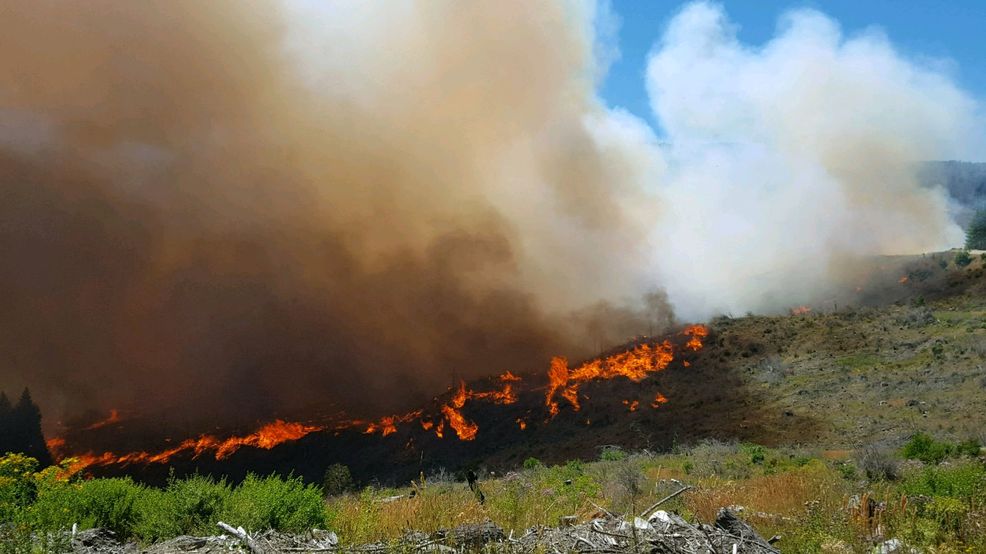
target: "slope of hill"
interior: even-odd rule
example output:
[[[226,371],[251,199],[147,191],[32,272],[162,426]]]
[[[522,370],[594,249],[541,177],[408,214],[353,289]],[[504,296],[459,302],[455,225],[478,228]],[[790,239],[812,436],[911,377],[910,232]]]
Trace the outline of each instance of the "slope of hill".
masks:
[[[580,387],[581,410],[562,400],[558,416],[550,417],[545,405],[547,379],[544,371],[525,374],[516,388],[517,402],[506,405],[470,401],[461,412],[479,428],[474,440],[462,441],[449,432],[440,438],[416,423],[401,424],[386,435],[364,433],[363,428],[316,432],[269,450],[245,447],[225,459],[178,457],[171,464],[121,465],[93,469],[96,474],[131,474],[152,482],[162,482],[173,467],[178,473],[202,472],[240,479],[249,471],[293,473],[316,483],[330,464],[345,463],[359,481],[405,482],[423,472],[483,467],[499,471],[513,469],[531,455],[551,464],[577,458],[595,459],[604,445],[660,451],[710,438],[747,441],[768,445],[796,445],[840,449],[872,444],[898,444],[919,429],[956,440],[979,435],[986,426],[986,414],[981,410],[986,382],[986,271],[981,253],[967,259],[955,251],[919,256],[882,258],[860,271],[860,280],[829,306],[801,307],[793,315],[722,317],[710,322],[704,349],[679,356],[665,369],[636,382],[623,378],[587,382]],[[657,344],[666,339],[679,345],[687,338],[677,331],[667,336],[640,339],[612,351],[618,352],[642,343]],[[490,390],[498,386],[494,379],[467,384],[470,390]],[[436,410],[454,395],[452,389],[427,409]],[[667,399],[665,403],[650,403],[659,393]]]

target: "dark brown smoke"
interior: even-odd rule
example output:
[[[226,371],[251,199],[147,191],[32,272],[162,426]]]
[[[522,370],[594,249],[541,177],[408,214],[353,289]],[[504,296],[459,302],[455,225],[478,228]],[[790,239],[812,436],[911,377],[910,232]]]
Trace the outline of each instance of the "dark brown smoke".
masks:
[[[617,313],[625,334],[653,331],[655,316],[620,308],[583,309],[593,317],[571,316],[572,309],[641,292],[639,274],[612,270],[642,248],[635,238],[640,218],[623,213],[626,205],[642,211],[649,201],[631,182],[624,161],[640,158],[592,96],[592,13],[570,13],[552,1],[511,6],[425,2],[412,9],[351,5],[298,9],[272,2],[170,0],[157,2],[12,0],[0,7],[0,294],[0,390],[30,386],[46,412],[67,419],[110,409],[167,412],[183,422],[237,423],[320,406],[367,413],[416,400],[443,389],[453,375],[467,378],[512,369],[539,369],[552,354],[579,356],[598,346],[600,322]]]

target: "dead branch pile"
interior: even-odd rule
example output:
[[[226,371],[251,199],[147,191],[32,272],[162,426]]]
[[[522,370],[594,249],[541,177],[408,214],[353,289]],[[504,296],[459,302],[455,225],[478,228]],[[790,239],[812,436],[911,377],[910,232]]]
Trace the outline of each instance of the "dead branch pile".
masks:
[[[776,554],[777,550],[731,510],[723,507],[713,524],[690,524],[676,514],[658,510],[646,517],[625,518],[605,512],[603,516],[583,523],[568,521],[557,527],[535,527],[518,536],[508,534],[491,522],[467,525],[432,533],[410,532],[395,541],[342,547],[335,533],[317,530],[295,535],[270,531],[251,535],[241,529],[222,523],[224,534],[210,537],[179,537],[144,548],[115,541],[111,533],[100,530],[85,531],[73,538],[74,552],[90,554],[126,554],[140,552],[155,554],[182,552],[200,554],[238,551],[247,551],[256,554],[332,552],[362,554],[393,552],[432,553],[498,552],[599,553],[646,552],[657,554]]]

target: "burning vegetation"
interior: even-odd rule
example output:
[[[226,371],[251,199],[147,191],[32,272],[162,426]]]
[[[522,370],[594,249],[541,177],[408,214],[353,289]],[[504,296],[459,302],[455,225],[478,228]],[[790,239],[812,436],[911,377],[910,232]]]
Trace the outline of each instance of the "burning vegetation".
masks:
[[[328,430],[338,433],[354,430],[366,435],[392,436],[403,426],[413,426],[444,440],[448,428],[459,441],[474,441],[480,432],[480,425],[464,414],[464,408],[471,402],[480,402],[495,406],[509,406],[518,402],[518,386],[531,393],[540,389],[536,379],[525,379],[509,370],[488,381],[494,386],[485,391],[472,388],[463,380],[450,390],[446,401],[437,401],[432,408],[421,408],[401,414],[392,414],[373,420],[339,418],[319,424],[292,422],[279,419],[264,425],[254,432],[222,438],[214,434],[204,434],[184,440],[175,446],[157,451],[143,450],[123,453],[83,451],[74,450],[63,436],[48,440],[49,449],[60,459],[71,457],[77,459],[74,472],[89,466],[169,463],[178,455],[190,456],[193,460],[208,454],[217,461],[227,458],[244,446],[268,450],[286,442],[298,440],[312,433]],[[545,423],[550,423],[560,412],[559,397],[564,399],[575,413],[588,398],[579,391],[584,383],[622,378],[637,383],[667,368],[683,353],[693,353],[701,350],[710,330],[703,325],[690,325],[679,333],[676,347],[669,338],[659,342],[641,342],[625,350],[590,360],[570,369],[565,357],[553,357],[547,371],[543,405],[547,412]],[[113,426],[121,421],[120,411],[114,408],[106,418],[83,427],[81,431],[92,431]],[[622,401],[628,412],[636,412],[642,402],[638,399],[627,399]],[[656,409],[670,400],[659,391],[649,405]],[[527,429],[531,414],[513,419],[519,430]],[[689,367],[688,360],[680,359],[682,367]]]

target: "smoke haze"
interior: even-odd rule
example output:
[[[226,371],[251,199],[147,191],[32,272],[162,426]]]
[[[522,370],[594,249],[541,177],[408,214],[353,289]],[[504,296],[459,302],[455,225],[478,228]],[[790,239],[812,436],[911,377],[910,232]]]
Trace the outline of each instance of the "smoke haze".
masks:
[[[519,2],[160,2],[16,0],[5,3],[0,20],[0,234],[0,292],[8,301],[0,321],[0,389],[29,385],[48,413],[66,416],[113,406],[173,405],[186,419],[233,423],[310,405],[372,411],[429,396],[457,377],[542,368],[551,355],[583,356],[633,334],[656,331],[670,323],[670,305],[683,317],[697,320],[723,311],[779,309],[832,283],[847,260],[874,253],[918,251],[959,244],[941,192],[917,187],[913,162],[963,155],[976,107],[942,71],[906,60],[878,33],[844,39],[835,23],[814,11],[789,13],[776,38],[757,50],[738,43],[721,8],[701,3],[687,6],[658,37],[646,77],[663,138],[639,118],[599,101],[595,88],[615,56],[616,19],[605,3],[542,0]]]

